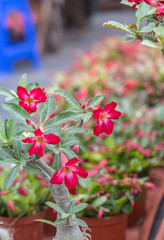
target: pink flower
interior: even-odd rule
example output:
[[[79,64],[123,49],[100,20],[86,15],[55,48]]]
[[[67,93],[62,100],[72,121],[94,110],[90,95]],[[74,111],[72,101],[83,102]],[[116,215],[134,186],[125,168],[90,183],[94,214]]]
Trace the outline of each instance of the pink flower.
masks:
[[[8,195],[8,192],[6,191],[1,191],[0,193],[0,197],[2,195]]]
[[[26,189],[25,190],[21,184],[18,190],[19,194],[24,195],[22,196],[27,196],[28,195],[28,191]]]
[[[143,2],[143,0],[127,0],[131,3],[132,2],[136,3],[132,6],[133,8],[134,9],[135,9],[137,5]]]
[[[15,209],[15,207],[12,200],[9,200],[8,203],[7,208],[12,210],[13,212]]]
[[[25,109],[28,113],[32,113],[30,112],[35,111],[37,110],[36,104],[37,105],[38,103],[45,102],[47,98],[45,94],[44,89],[38,88],[32,89],[32,90],[28,92],[24,87],[19,86],[17,89],[17,94],[20,100],[19,105]]]
[[[103,215],[103,210],[101,208],[98,212],[98,218],[101,219]]]
[[[102,133],[104,132],[109,135],[112,133],[113,129],[113,122],[109,119],[117,119],[121,116],[121,112],[114,110],[116,108],[117,104],[118,103],[112,102],[110,104],[106,105],[105,106],[103,109],[99,108],[93,111],[94,118],[98,120],[97,121],[96,125],[94,129],[94,135],[97,136]]]
[[[156,8],[156,12],[161,13],[158,15],[163,16],[164,16],[164,6],[161,6]]]
[[[22,140],[25,143],[34,143],[28,151],[29,155],[38,154],[39,158],[40,157],[44,155],[45,146],[45,143],[52,144],[58,144],[60,142],[60,138],[57,136],[53,134],[45,134],[39,129],[38,129],[34,131],[35,137],[28,137]]]
[[[66,185],[66,187],[69,189],[74,189],[78,181],[78,179],[76,175],[78,174],[80,177],[85,178],[88,176],[88,173],[83,169],[82,168],[75,165],[75,164],[80,161],[76,158],[73,158],[63,165],[63,166],[59,171],[54,174],[50,181],[51,184],[62,184],[64,180]]]

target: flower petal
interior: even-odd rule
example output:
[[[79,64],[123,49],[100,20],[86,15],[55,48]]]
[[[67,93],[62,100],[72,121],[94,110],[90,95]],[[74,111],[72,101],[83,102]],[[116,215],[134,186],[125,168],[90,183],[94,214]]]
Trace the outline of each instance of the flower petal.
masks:
[[[19,106],[23,107],[28,113],[31,113],[31,110],[27,104],[26,104],[24,100],[23,100],[19,102]]]
[[[76,185],[78,181],[78,179],[75,173],[71,171],[70,172],[65,174],[65,184],[68,189],[72,189],[75,188]]]
[[[101,124],[97,122],[97,123],[94,129],[94,135],[97,136],[103,132],[103,123],[101,123]]]
[[[34,99],[38,100],[40,96],[42,93],[42,92],[41,88],[34,88],[36,89],[32,89],[29,93],[31,98],[32,97]]]
[[[22,140],[24,143],[33,143],[35,139],[35,137],[28,137]]]
[[[65,176],[65,174],[63,170],[64,170],[63,166],[59,171],[54,174],[50,181],[51,184],[62,184]]]
[[[58,144],[60,142],[60,138],[56,135],[52,134],[44,134],[43,136],[46,143],[51,144]]]
[[[39,153],[41,151],[42,145],[37,143],[36,141],[35,141],[31,148],[28,150],[29,155],[31,156],[31,155]]]
[[[72,171],[79,175],[80,177],[85,178],[88,176],[88,173],[82,168],[78,166],[73,166],[72,169]]]
[[[99,118],[101,113],[102,113],[102,109],[100,108],[93,110],[93,115],[95,119],[98,119]]]
[[[39,129],[38,129],[34,131],[35,136],[37,136],[41,137],[43,134],[43,132]]]
[[[44,143],[40,145],[40,151],[38,153],[39,158],[40,157],[44,155],[45,145],[45,141]]]
[[[69,160],[65,165],[66,167],[70,167],[74,165],[80,161],[76,158],[73,158]]]
[[[27,91],[24,87],[18,86],[17,89],[17,93],[18,97],[22,100],[24,100],[24,99],[29,97],[29,95]]]
[[[107,117],[111,119],[117,119],[121,116],[121,112],[115,110],[113,111],[110,113],[109,113]]]
[[[110,135],[113,131],[113,122],[111,120],[107,119],[103,122],[103,130],[106,134]]]
[[[103,111],[104,112],[109,113],[113,111],[116,107],[117,105],[117,103],[113,102],[111,102],[111,103],[104,106]]]

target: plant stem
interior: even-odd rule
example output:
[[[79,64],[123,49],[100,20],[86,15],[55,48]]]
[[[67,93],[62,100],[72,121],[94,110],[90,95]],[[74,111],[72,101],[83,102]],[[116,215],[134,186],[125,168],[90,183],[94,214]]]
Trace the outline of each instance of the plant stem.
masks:
[[[69,192],[64,183],[60,185],[51,185],[50,182],[50,177],[47,173],[43,172],[42,175],[42,176],[48,185],[50,189],[53,196],[54,200],[58,206],[60,206],[65,211],[70,202],[71,201]],[[68,222],[70,223],[65,222],[57,225],[57,232],[55,237],[54,240],[84,240],[83,234],[82,233],[78,225],[71,221]],[[61,218],[61,214],[59,212],[57,215],[57,219],[59,219]]]

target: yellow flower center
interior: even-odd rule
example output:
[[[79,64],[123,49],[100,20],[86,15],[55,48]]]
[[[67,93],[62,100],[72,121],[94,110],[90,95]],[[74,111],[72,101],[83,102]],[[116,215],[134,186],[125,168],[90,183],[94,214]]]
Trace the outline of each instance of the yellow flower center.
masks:
[[[34,99],[30,97],[29,97],[25,99],[26,104],[29,106],[33,104],[34,103]]]
[[[42,137],[36,137],[36,141],[40,144],[43,144],[44,142],[44,138]]]
[[[100,122],[102,122],[106,119],[107,115],[106,113],[101,113],[100,118]]]

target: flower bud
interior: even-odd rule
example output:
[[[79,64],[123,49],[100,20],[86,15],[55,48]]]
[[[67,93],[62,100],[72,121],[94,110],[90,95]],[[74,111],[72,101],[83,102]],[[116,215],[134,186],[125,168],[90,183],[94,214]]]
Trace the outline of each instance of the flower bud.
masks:
[[[26,123],[29,125],[31,125],[35,130],[37,128],[36,124],[32,121],[30,119],[26,119]]]

